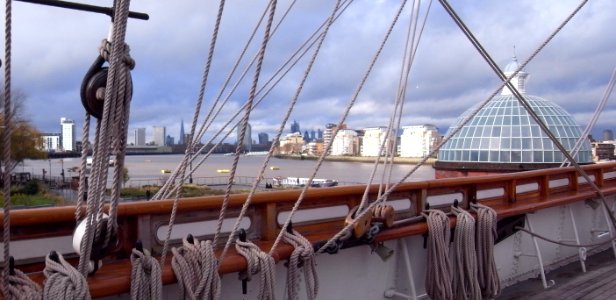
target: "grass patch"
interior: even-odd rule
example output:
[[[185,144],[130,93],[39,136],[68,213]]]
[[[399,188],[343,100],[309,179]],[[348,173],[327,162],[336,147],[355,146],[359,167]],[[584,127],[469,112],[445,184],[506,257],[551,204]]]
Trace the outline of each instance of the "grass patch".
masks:
[[[53,206],[61,204],[63,202],[61,198],[54,196],[46,194],[37,194],[33,195],[19,194],[11,195],[11,204],[15,206],[20,206],[29,207],[36,206],[53,205]],[[4,198],[0,194],[0,204],[4,205]]]
[[[224,190],[215,189],[211,189],[210,187],[202,185],[197,185],[187,184],[183,186],[179,197],[195,197],[224,194]],[[122,188],[120,193],[120,197],[125,198],[147,198],[147,193],[150,192],[150,198],[162,187],[158,186],[144,186],[142,187],[132,187]]]

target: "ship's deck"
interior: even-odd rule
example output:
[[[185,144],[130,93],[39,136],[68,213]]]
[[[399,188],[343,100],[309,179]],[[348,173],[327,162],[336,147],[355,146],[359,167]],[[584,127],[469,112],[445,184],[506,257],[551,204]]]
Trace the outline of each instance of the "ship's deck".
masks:
[[[612,249],[610,249],[589,257],[586,262],[587,269],[587,273],[582,273],[580,263],[576,261],[555,270],[547,274],[548,280],[554,280],[556,284],[552,287],[547,289],[543,288],[540,278],[533,278],[505,288],[502,293],[497,299],[501,300],[524,299],[542,300],[545,299],[589,299],[597,300],[602,299],[616,299],[616,261],[614,257]]]

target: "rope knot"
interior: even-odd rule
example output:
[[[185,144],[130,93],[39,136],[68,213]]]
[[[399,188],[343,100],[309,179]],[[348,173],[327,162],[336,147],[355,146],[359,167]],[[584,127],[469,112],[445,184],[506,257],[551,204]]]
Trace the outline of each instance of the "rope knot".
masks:
[[[124,42],[124,46],[122,50],[122,62],[131,70],[133,70],[136,64],[134,59],[130,55],[130,46]],[[103,39],[99,48],[99,53],[102,58],[106,61],[110,61],[111,55],[112,43],[107,40],[108,39]]]
[[[250,280],[253,275],[260,274],[260,281],[258,295],[257,299],[266,300],[275,299],[274,293],[275,287],[275,281],[274,272],[275,262],[272,256],[260,250],[258,246],[249,241],[244,242],[236,239],[236,245],[235,245],[237,252],[245,258],[247,262],[246,278],[244,279]]]
[[[64,259],[62,255],[58,253],[57,260],[50,258],[50,254],[46,258],[46,266],[44,270],[44,274],[46,278],[44,282],[43,299],[66,299],[87,300],[91,299],[86,278],[83,275]]]
[[[301,278],[300,268],[303,268],[304,277],[306,282],[307,299],[316,299],[318,292],[318,279],[316,271],[315,253],[312,244],[298,232],[294,230],[291,232],[284,231],[282,236],[283,241],[293,246],[294,250],[289,259],[287,273],[287,299],[299,299],[298,290],[299,292],[299,282]]]
[[[180,299],[217,299],[220,297],[221,289],[220,277],[218,273],[218,267],[213,245],[211,241],[199,241],[194,237],[191,242],[184,238],[182,247],[172,249],[173,256],[172,261],[172,267],[178,280]]]

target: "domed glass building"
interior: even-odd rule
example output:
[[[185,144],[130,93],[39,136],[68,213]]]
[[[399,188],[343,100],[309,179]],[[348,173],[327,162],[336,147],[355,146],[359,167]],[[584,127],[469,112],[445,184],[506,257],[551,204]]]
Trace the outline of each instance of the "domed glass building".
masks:
[[[437,171],[437,178],[472,175],[468,172],[475,172],[479,175],[492,172],[511,172],[551,167],[559,165],[565,160],[564,156],[527,112],[508,88],[504,87],[502,93],[492,99],[440,149],[437,161],[434,166]],[[583,132],[569,113],[555,103],[537,96],[525,95],[525,81],[528,74],[520,71],[511,81],[525,98],[534,111],[567,150],[571,151]],[[586,139],[574,157],[579,164],[592,163],[590,142]],[[447,135],[460,125],[476,109],[479,104],[465,111],[450,128]],[[504,69],[505,75],[510,76],[519,68],[515,57]],[[454,174],[461,171],[465,174]]]

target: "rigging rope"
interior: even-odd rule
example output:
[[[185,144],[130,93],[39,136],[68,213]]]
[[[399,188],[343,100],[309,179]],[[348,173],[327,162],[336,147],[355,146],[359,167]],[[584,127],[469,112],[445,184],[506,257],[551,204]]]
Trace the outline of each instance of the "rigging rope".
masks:
[[[180,299],[203,299],[210,300],[219,299],[221,291],[221,286],[220,277],[218,273],[217,263],[212,242],[210,241],[199,241],[194,237],[190,242],[187,238],[183,238],[183,246],[178,248],[173,248],[172,268],[178,280],[179,296]]]
[[[260,274],[260,280],[258,294],[257,298],[261,300],[275,300],[275,263],[274,259],[271,255],[260,250],[258,246],[249,241],[243,241],[237,240],[235,247],[237,252],[247,260],[247,271],[240,273],[240,276],[246,276],[241,278],[250,281],[253,275]]]
[[[91,299],[86,278],[76,269],[64,259],[62,255],[58,253],[56,257],[52,258],[51,254],[46,257],[44,273],[45,277],[43,293],[43,300],[47,299],[51,300],[62,299],[87,300]]]
[[[484,298],[491,299],[495,298],[500,292],[500,282],[494,258],[494,245],[497,234],[497,214],[495,210],[490,207],[477,203],[478,204],[471,203],[471,207],[477,212],[476,239],[477,260],[478,270],[478,281]]]
[[[470,213],[458,207],[452,206],[452,211],[457,218],[453,244],[453,259],[452,263],[453,287],[452,291],[455,299],[469,299],[478,300],[482,299],[481,291],[477,275],[478,268],[477,257],[478,253],[475,246],[475,220]]]
[[[153,258],[147,249],[143,249],[143,252],[133,248],[131,257],[130,257],[132,266],[131,273],[131,299],[136,300],[142,299],[161,300],[163,299],[162,290],[161,268],[157,260]]]
[[[450,232],[449,219],[445,213],[439,210],[431,210],[424,210],[422,214],[426,219],[428,229],[427,252],[428,250],[426,277],[425,281],[426,287],[426,292],[431,299],[438,300],[449,300],[453,299],[451,265],[449,257],[449,250]]]
[[[4,266],[2,272],[2,287],[5,297],[9,294],[10,283],[9,278],[9,270],[8,265],[10,254],[10,223],[11,201],[11,178],[10,174],[11,152],[12,113],[11,92],[11,65],[12,35],[12,0],[5,1],[5,70],[4,75],[5,79],[4,90],[4,122],[3,124],[4,128],[2,136],[3,169],[3,213],[3,258]]]
[[[294,249],[289,258],[287,273],[287,283],[286,287],[287,291],[287,299],[292,300],[299,299],[298,289],[299,289],[300,274],[299,269],[303,267],[303,271],[306,285],[307,299],[316,299],[318,292],[319,285],[314,251],[312,243],[302,236],[297,231],[293,230],[292,234],[287,231],[283,232],[283,241],[293,246]]]

